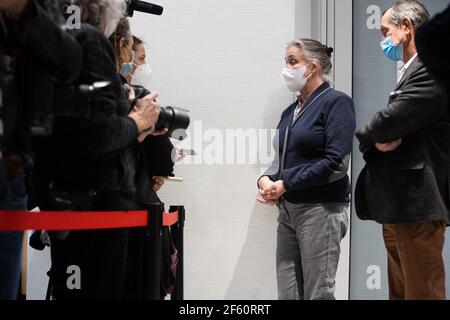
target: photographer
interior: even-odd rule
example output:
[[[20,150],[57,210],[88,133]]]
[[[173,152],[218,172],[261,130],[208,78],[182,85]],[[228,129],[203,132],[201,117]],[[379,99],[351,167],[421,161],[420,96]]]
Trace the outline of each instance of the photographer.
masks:
[[[151,204],[161,203],[157,193],[165,181],[152,177],[159,176],[168,176],[173,174],[174,163],[171,158],[173,147],[168,135],[157,136],[149,135],[141,137],[141,143],[135,148],[138,155],[137,175],[136,176],[137,199],[136,209],[146,209],[146,205]],[[124,295],[124,299],[139,300],[152,299],[144,293],[149,291],[145,289],[146,282],[144,279],[146,273],[143,269],[142,253],[149,249],[145,247],[146,230],[142,228],[134,228],[130,230],[128,248],[126,280]],[[121,76],[122,83],[127,84],[131,78],[130,73],[136,60],[144,54],[141,52],[137,53],[136,47],[143,43],[138,39],[131,36],[130,26],[127,18],[122,18],[110,39],[116,53],[117,59],[116,67]],[[145,87],[149,87],[149,83],[142,83]],[[168,130],[162,130],[161,133],[166,133]]]
[[[172,158],[172,154],[174,147],[167,134],[166,136],[154,137],[149,137],[142,142],[142,146],[145,156],[146,167],[148,171],[148,176],[150,180],[150,194],[157,197],[156,193],[161,189],[165,181],[157,177],[173,175],[174,163]],[[132,85],[138,85],[146,88],[150,90],[150,81],[152,74],[151,69],[147,61],[149,56],[146,48],[142,40],[134,36],[133,37],[133,49],[135,53],[135,57],[129,78]],[[150,201],[154,203],[155,199],[154,197]]]
[[[126,211],[134,209],[136,190],[135,184],[137,157],[136,146],[139,137],[151,133],[156,134],[153,129],[159,115],[159,107],[156,102],[157,94],[149,95],[137,101],[135,108],[130,112],[130,104],[123,89],[115,67],[116,57],[107,37],[111,35],[124,11],[123,0],[98,0],[94,1],[78,0],[69,2],[80,7],[82,24],[80,29],[71,32],[81,45],[83,54],[83,63],[79,77],[75,80],[75,85],[106,81],[110,84],[96,91],[88,98],[77,95],[76,100],[76,110],[85,110],[86,117],[60,116],[55,119],[54,134],[44,143],[39,143],[40,161],[36,160],[37,174],[37,185],[46,186],[47,196],[39,197],[42,204],[48,199],[47,206],[52,209],[87,211]],[[51,234],[53,293],[56,299],[122,299],[129,229],[114,229]],[[81,290],[70,290],[66,284],[68,277],[67,268],[74,265],[79,266],[81,274]],[[64,203],[58,203],[57,199],[63,199]]]
[[[168,176],[173,174],[174,164],[171,157],[174,146],[172,144],[168,135],[161,135],[159,136],[150,135],[143,138],[138,152],[140,153],[140,161],[138,167],[139,173],[137,176],[138,200],[140,204],[159,203],[161,202],[156,193],[160,190],[165,181],[153,177],[164,176]],[[147,64],[145,59],[146,55],[145,49],[141,40],[136,37],[131,36],[130,26],[127,17],[120,20],[118,25],[110,40],[115,50],[117,58],[117,70],[120,72],[122,83],[130,83],[149,88],[148,77],[144,80],[137,83],[133,80],[139,67]],[[164,134],[168,130],[162,130],[161,133]]]
[[[81,50],[76,40],[64,31],[62,24],[64,20],[60,10],[58,1],[30,0],[0,0],[0,95],[1,119],[3,128],[1,146],[2,157],[0,170],[5,172],[1,177],[1,191],[0,208],[6,210],[24,210],[26,198],[23,180],[23,173],[26,167],[30,165],[29,157],[31,153],[30,138],[30,118],[34,108],[38,105],[47,92],[44,79],[52,78],[61,83],[70,83],[78,74],[81,62]],[[0,299],[16,299],[19,286],[21,249],[22,245],[22,233],[0,232]]]

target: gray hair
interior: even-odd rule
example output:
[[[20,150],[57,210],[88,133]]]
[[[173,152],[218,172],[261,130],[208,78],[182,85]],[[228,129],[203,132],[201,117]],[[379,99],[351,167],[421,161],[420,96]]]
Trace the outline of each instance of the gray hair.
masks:
[[[400,26],[402,20],[406,17],[410,18],[414,26],[415,30],[419,27],[430,18],[430,14],[424,5],[420,1],[416,0],[397,0],[385,13],[390,9],[392,9],[390,15],[392,23],[396,26]]]
[[[92,25],[102,30],[112,20],[118,20],[125,15],[126,5],[124,0],[70,0],[71,4],[81,7],[81,21]]]
[[[331,75],[332,66],[331,57],[334,50],[330,47],[312,39],[299,39],[293,41],[289,43],[287,49],[292,47],[296,47],[302,50],[302,53],[305,59],[310,62],[315,62],[320,64],[322,71],[321,77],[326,81],[329,82],[331,81],[330,73]]]

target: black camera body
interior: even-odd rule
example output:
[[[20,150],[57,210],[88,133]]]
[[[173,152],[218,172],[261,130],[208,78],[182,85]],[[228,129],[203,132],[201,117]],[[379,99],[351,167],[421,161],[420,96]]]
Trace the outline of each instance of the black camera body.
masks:
[[[72,117],[80,119],[90,119],[92,112],[92,96],[99,90],[111,84],[108,82],[98,82],[91,84],[72,85],[62,84],[58,84],[50,76],[43,76],[40,84],[41,92],[47,92],[42,98],[39,105],[32,110],[31,121],[31,126],[30,130],[32,135],[37,136],[49,136],[53,134],[54,117]]]
[[[159,117],[155,127],[155,130],[169,129],[167,134],[171,137],[178,140],[184,140],[186,137],[186,131],[190,124],[190,118],[187,110],[175,107],[168,106],[166,107],[161,107]],[[131,85],[130,87],[134,90],[135,98],[131,105],[132,109],[134,107],[138,100],[150,94],[151,92],[141,86]]]

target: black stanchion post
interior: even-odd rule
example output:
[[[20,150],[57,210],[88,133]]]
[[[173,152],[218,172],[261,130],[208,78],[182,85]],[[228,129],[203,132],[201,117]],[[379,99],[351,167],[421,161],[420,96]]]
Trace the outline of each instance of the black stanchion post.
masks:
[[[48,279],[49,277],[47,289],[45,301],[50,301],[52,297],[53,283],[53,272],[52,267],[47,273]]]
[[[184,300],[184,234],[185,214],[185,210],[184,206],[171,206],[169,212],[174,212],[178,211],[179,215],[179,222],[172,227],[172,235],[176,249],[178,250],[178,261],[176,279],[176,284],[173,293],[171,297],[172,300]]]
[[[161,298],[160,286],[161,276],[161,242],[162,218],[164,211],[164,205],[162,204],[148,205],[148,227],[146,228],[147,232],[143,249],[144,283],[143,294],[146,299],[153,300],[160,300]]]

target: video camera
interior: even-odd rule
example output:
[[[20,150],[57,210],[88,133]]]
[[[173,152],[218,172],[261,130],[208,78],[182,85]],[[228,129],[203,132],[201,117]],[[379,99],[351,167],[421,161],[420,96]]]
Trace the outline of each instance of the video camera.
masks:
[[[157,15],[162,15],[164,8],[158,5],[142,1],[136,0],[126,0],[126,6],[127,10],[126,10],[128,17],[132,17],[134,13],[134,11],[136,11]]]
[[[158,120],[156,124],[155,129],[156,130],[168,129],[169,130],[167,134],[174,139],[183,140],[186,138],[186,134],[185,130],[189,127],[190,123],[190,118],[187,110],[175,107],[168,106],[160,108],[160,114]],[[135,95],[135,99],[131,102],[131,109],[135,106],[138,100],[150,94],[148,90],[141,86],[131,85],[126,85],[134,90]],[[181,133],[180,129],[183,130]],[[176,136],[173,134],[176,133]]]

